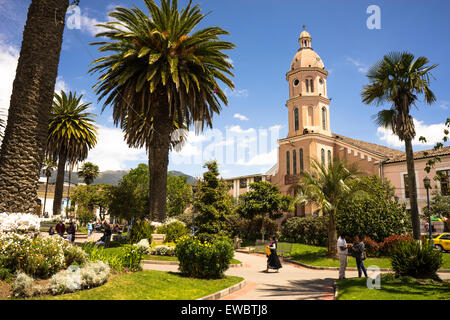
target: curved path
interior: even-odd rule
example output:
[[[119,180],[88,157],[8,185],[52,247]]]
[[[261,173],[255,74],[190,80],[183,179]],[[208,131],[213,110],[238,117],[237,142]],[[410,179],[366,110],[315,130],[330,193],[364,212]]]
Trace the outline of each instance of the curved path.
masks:
[[[334,297],[333,281],[338,277],[338,271],[311,270],[303,267],[288,263],[283,263],[283,268],[277,273],[271,270],[267,273],[263,272],[266,267],[266,257],[262,255],[248,254],[235,252],[235,258],[243,262],[243,267],[230,268],[226,271],[226,275],[243,277],[247,281],[247,285],[240,290],[235,292],[228,296],[224,297],[225,300],[286,300],[309,299],[328,299],[332,300]],[[145,264],[144,269],[150,270],[171,271],[175,272],[179,269],[177,265],[167,265]],[[348,276],[357,276],[357,272],[347,272]]]
[[[282,261],[283,268],[277,273],[271,270],[267,273],[263,272],[266,267],[266,259],[265,255],[250,254],[235,252],[235,258],[243,262],[243,267],[230,268],[226,271],[226,275],[237,276],[244,278],[248,284],[245,287],[223,298],[223,300],[301,300],[305,299],[310,300],[334,300],[334,292],[333,283],[338,277],[338,270],[318,270],[310,269],[290,263]],[[144,269],[151,270],[169,271],[178,272],[178,265],[171,265],[144,264]],[[357,271],[346,271],[346,278],[358,277]],[[450,273],[439,273],[442,279],[446,279],[450,278]]]

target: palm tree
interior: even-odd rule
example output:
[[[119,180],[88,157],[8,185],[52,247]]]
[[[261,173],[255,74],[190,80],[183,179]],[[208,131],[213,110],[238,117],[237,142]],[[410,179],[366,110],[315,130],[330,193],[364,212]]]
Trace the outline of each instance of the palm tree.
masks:
[[[35,212],[35,202],[37,198],[37,189],[41,166],[44,158],[49,118],[56,80],[65,23],[65,15],[69,4],[69,0],[32,0],[28,10],[27,20],[23,33],[23,37],[9,108],[8,119],[0,152],[0,212]]]
[[[436,99],[434,94],[429,88],[431,72],[437,65],[428,66],[429,59],[422,56],[415,59],[411,53],[405,52],[393,52],[384,56],[383,59],[372,66],[367,74],[370,84],[363,86],[362,97],[362,101],[367,104],[375,103],[377,106],[386,102],[391,105],[390,109],[382,110],[375,116],[376,123],[381,126],[392,129],[393,133],[397,135],[401,141],[405,142],[408,182],[413,233],[414,239],[420,240],[420,223],[417,200],[417,191],[412,144],[415,134],[413,119],[410,113],[411,106],[415,104],[418,99],[417,94],[423,94],[426,104],[432,104]]]
[[[99,168],[99,167],[91,162],[85,162],[82,166],[80,171],[78,172],[78,176],[84,178],[84,182],[88,185],[90,185],[94,180],[96,178],[100,175]]]
[[[44,200],[43,212],[45,215],[46,202],[48,187],[49,180],[53,172],[57,165],[56,162],[48,158],[45,158],[43,164],[43,170],[44,174],[46,177],[46,184]]]
[[[171,146],[171,133],[179,127],[188,127],[195,122],[196,132],[200,131],[206,126],[212,127],[213,115],[221,110],[220,101],[227,105],[227,98],[217,82],[219,80],[230,88],[234,88],[234,84],[228,77],[231,73],[232,66],[228,61],[228,56],[221,51],[235,48],[232,43],[219,40],[219,36],[229,33],[218,27],[210,27],[193,31],[205,17],[197,5],[193,6],[191,0],[185,9],[178,11],[177,1],[161,0],[161,7],[157,6],[153,0],[144,0],[149,16],[136,7],[132,9],[117,7],[108,15],[117,20],[100,26],[109,30],[96,35],[100,37],[108,37],[109,41],[93,43],[100,46],[99,51],[104,52],[111,50],[112,54],[93,61],[94,67],[89,71],[100,73],[95,89],[99,100],[105,98],[103,109],[110,104],[113,108],[113,121],[124,130],[127,143],[133,147],[144,147],[148,150],[150,183],[149,189],[150,199],[149,209],[152,220],[164,220],[166,215],[168,154]]]
[[[53,206],[53,215],[59,215],[61,211],[61,205],[64,181],[65,168],[67,161],[70,165],[87,158],[88,151],[96,145],[96,129],[93,118],[94,114],[85,112],[91,103],[82,103],[82,95],[77,97],[77,94],[70,92],[68,96],[62,90],[60,94],[56,93],[48,129],[47,152],[49,157],[54,160],[58,159],[58,165],[55,189],[55,196]]]
[[[336,219],[336,214],[342,202],[349,197],[357,195],[360,191],[353,189],[349,187],[349,182],[357,179],[358,171],[355,166],[348,166],[341,160],[336,159],[328,165],[323,164],[313,158],[311,161],[311,170],[304,171],[302,176],[296,188],[296,196],[295,201],[300,204],[306,205],[307,204],[315,205],[323,214],[328,216],[328,251],[327,255],[334,258],[337,257],[337,242]]]

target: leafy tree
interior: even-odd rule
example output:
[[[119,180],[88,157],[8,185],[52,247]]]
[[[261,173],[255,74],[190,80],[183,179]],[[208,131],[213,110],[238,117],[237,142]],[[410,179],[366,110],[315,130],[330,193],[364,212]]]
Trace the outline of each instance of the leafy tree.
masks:
[[[417,192],[412,141],[415,136],[415,132],[413,119],[410,113],[411,106],[415,104],[418,99],[418,94],[423,94],[426,103],[431,104],[436,100],[435,95],[429,88],[431,72],[437,65],[427,65],[429,61],[427,58],[422,56],[415,59],[413,54],[406,52],[391,52],[378,62],[372,66],[367,74],[370,83],[364,86],[362,93],[362,101],[367,104],[375,103],[379,105],[386,102],[392,105],[390,109],[386,109],[379,112],[376,116],[376,121],[378,125],[392,129],[393,133],[397,135],[401,141],[405,141],[405,146],[411,211],[413,232],[414,239],[420,240],[420,223],[417,199]]]
[[[310,171],[304,171],[302,176],[297,186],[296,195],[296,202],[302,204],[311,204],[317,206],[324,214],[328,216],[328,250],[327,255],[331,257],[337,257],[337,241],[336,218],[337,213],[343,202],[348,198],[359,194],[359,190],[350,188],[350,182],[357,179],[357,169],[354,167],[347,167],[343,161],[336,159],[328,165],[323,164],[312,158]]]
[[[65,23],[65,15],[69,4],[69,0],[32,0],[29,7],[27,20],[23,32],[23,37],[9,106],[8,119],[0,151],[0,212],[34,212],[39,176],[45,152],[45,143],[47,138],[48,122],[51,109],[59,62],[60,53],[63,40],[63,34]]]
[[[80,185],[75,188],[72,193],[71,197],[73,202],[79,207],[87,210],[92,213],[95,208],[99,208],[100,219],[104,221],[106,210],[110,207],[111,199],[111,193],[114,187],[110,185],[105,184],[101,184],[93,185]]]
[[[440,217],[445,217],[450,220],[450,195],[447,196],[442,194],[440,191],[436,190],[432,192],[432,199],[430,202],[430,210],[431,216]],[[428,208],[426,205],[423,209],[424,215],[428,217]]]
[[[61,211],[61,206],[66,162],[73,164],[88,157],[88,151],[96,145],[96,128],[94,125],[93,114],[86,112],[91,103],[82,103],[82,95],[79,96],[75,93],[70,92],[68,97],[64,91],[59,94],[55,92],[55,99],[50,117],[48,130],[47,149],[48,157],[58,162],[57,174],[55,188],[55,195],[53,205],[53,215],[59,215]]]
[[[192,202],[192,190],[191,186],[187,182],[186,177],[182,176],[169,175],[167,179],[167,214],[169,217],[176,216],[183,214],[188,205]]]
[[[100,175],[99,168],[99,167],[91,162],[85,162],[82,166],[80,171],[78,172],[78,176],[83,178],[85,183],[88,185],[92,184],[94,180],[95,179]]]
[[[260,227],[262,238],[264,241],[265,227],[264,221],[267,215],[271,220],[274,220],[281,217],[284,212],[293,210],[292,206],[293,200],[290,196],[282,196],[277,186],[265,181],[251,183],[249,186],[250,190],[239,197],[239,204],[235,211],[244,218],[251,219],[260,216],[261,223]]]
[[[351,197],[344,200],[340,205],[337,214],[337,230],[345,233],[350,236],[361,235],[365,235],[378,242],[382,242],[386,238],[392,235],[401,235],[411,231],[410,217],[404,204],[399,204],[394,198],[394,188],[388,181],[384,181],[379,177],[375,175],[374,176],[362,177],[348,183],[349,188],[355,190],[365,190],[365,197]]]
[[[227,218],[231,213],[232,203],[228,192],[230,185],[223,180],[218,178],[219,174],[218,165],[216,161],[208,161],[203,167],[209,169],[203,175],[203,179],[199,183],[196,199],[194,204],[197,214],[198,212],[195,222],[198,229],[197,234],[206,238],[213,236],[228,236],[229,232],[227,229]]]
[[[234,85],[228,77],[231,73],[232,65],[227,60],[228,56],[221,51],[234,48],[233,44],[218,38],[229,33],[218,27],[211,27],[194,30],[205,17],[198,5],[192,6],[191,0],[185,9],[179,11],[176,0],[161,0],[160,8],[153,0],[144,0],[149,16],[136,7],[132,9],[117,7],[108,15],[117,21],[99,25],[108,30],[97,34],[97,37],[106,37],[110,40],[95,43],[101,52],[112,52],[111,56],[105,56],[93,61],[94,67],[89,71],[100,73],[95,89],[100,99],[105,98],[104,108],[110,104],[113,108],[114,123],[124,129],[126,142],[133,147],[147,147],[150,171],[149,200],[149,213],[152,220],[163,221],[166,217],[168,154],[172,143],[171,134],[178,129],[188,127],[195,122],[197,130],[202,130],[205,125],[211,127],[213,115],[221,111],[220,101],[227,105],[227,99],[217,80],[233,89]]]
[[[123,177],[117,186],[112,188],[111,193],[111,203],[109,209],[109,213],[113,216],[120,218],[123,218],[129,221],[133,219],[140,219],[145,217],[148,212],[148,187],[149,181],[148,166],[145,164],[139,164],[137,168],[130,170],[130,172]]]

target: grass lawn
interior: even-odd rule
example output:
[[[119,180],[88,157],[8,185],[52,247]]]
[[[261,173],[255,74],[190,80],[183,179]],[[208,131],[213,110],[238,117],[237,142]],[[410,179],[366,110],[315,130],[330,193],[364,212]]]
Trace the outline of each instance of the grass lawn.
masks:
[[[40,299],[53,300],[193,300],[214,293],[241,282],[244,278],[228,276],[222,279],[207,280],[184,277],[177,273],[157,271],[141,271],[136,273],[118,275],[111,278],[105,285],[95,288],[74,293],[57,296],[49,296],[43,297]]]
[[[337,300],[450,300],[450,283],[448,280],[443,282],[438,282],[430,280],[419,281],[409,277],[401,279],[385,279],[383,274],[381,281],[381,289],[368,289],[366,283],[366,278],[353,278],[337,281],[338,287],[338,293]]]
[[[339,260],[326,257],[327,248],[309,245],[294,243],[290,254],[291,259],[311,266],[324,267],[339,267]],[[391,268],[390,258],[386,257],[382,257],[378,258],[368,258],[363,262],[366,268],[371,265],[376,265],[381,268]],[[441,269],[450,269],[450,253],[443,253],[443,264]],[[352,267],[356,268],[356,260],[350,256],[348,258],[348,267]],[[287,244],[280,242],[278,247],[281,248]]]

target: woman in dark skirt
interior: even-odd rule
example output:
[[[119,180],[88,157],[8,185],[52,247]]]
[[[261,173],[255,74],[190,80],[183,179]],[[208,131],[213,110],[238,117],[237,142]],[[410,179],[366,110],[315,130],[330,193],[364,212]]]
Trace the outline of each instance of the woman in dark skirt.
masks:
[[[267,266],[267,270],[266,268],[265,272],[269,272],[269,269],[274,269],[277,273],[282,266],[276,251],[277,249],[277,243],[276,238],[272,236],[268,239],[271,241],[268,247],[270,251],[270,255],[268,255]]]

